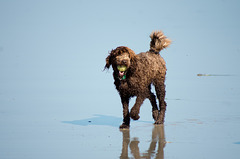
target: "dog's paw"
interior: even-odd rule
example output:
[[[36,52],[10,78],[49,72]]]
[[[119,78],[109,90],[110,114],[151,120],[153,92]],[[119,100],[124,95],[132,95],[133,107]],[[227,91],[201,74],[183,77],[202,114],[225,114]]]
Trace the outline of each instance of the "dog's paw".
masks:
[[[160,120],[157,120],[157,122],[156,120],[154,124],[157,125],[164,124],[164,121]]]
[[[136,110],[132,109],[130,113],[130,117],[134,120],[138,120],[140,117],[138,114],[140,113]]]
[[[129,129],[130,126],[123,123],[124,124],[120,125],[119,129]]]

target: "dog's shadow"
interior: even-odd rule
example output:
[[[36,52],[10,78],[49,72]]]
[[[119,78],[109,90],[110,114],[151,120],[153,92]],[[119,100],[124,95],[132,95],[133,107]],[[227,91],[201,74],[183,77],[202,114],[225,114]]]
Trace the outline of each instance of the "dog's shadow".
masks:
[[[80,120],[66,121],[61,121],[64,123],[78,125],[84,126],[93,125],[102,125],[106,126],[119,127],[120,122],[121,124],[122,118],[111,116],[96,114],[95,113],[94,117]]]
[[[164,157],[164,149],[166,142],[165,138],[164,125],[154,125],[154,127],[152,131],[152,138],[148,150],[144,151],[146,152],[141,153],[138,144],[139,146],[140,141],[135,136],[131,141],[130,134],[130,130],[121,130],[123,138],[122,143],[122,151],[120,157],[122,159],[127,159],[129,158],[128,153],[129,148],[127,147],[130,147],[130,151],[134,158],[137,159],[144,158],[151,159],[149,158],[163,159]],[[156,148],[157,146],[157,150]]]
[[[91,125],[104,126],[119,127],[120,123],[121,125],[122,119],[123,118],[113,116],[103,115],[98,114],[94,114],[94,117],[89,118],[80,120],[66,121],[62,121],[62,123],[72,124],[76,125],[87,126]],[[149,121],[143,121],[139,120],[141,121],[133,121],[135,122],[152,123]]]

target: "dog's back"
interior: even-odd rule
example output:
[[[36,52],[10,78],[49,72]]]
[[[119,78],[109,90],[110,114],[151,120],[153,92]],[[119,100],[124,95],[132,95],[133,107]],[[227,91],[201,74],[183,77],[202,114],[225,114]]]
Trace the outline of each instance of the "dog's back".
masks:
[[[150,35],[151,40],[150,44],[150,48],[149,51],[145,52],[143,52],[137,55],[137,65],[136,69],[135,76],[139,78],[140,81],[144,83],[144,85],[148,85],[153,82],[154,79],[161,78],[165,78],[166,70],[166,65],[165,60],[161,57],[160,52],[162,50],[166,48],[170,45],[171,41],[171,40],[166,37],[163,33],[162,31],[153,31]]]
[[[166,65],[164,60],[159,54],[155,54],[151,52],[143,52],[139,54],[137,54],[138,59],[137,61],[136,70],[132,76],[136,77],[140,83],[144,85],[145,87],[152,83],[154,79],[161,77],[164,78],[166,73]]]
[[[145,68],[148,67],[148,71],[152,72],[156,72],[157,71],[162,70],[162,72],[165,72],[166,70],[166,64],[165,60],[160,56],[162,55],[157,54],[153,54],[150,52],[145,52],[147,53],[142,53],[138,54],[139,58],[143,61],[143,60],[146,62],[142,62],[142,64],[147,65],[149,66],[145,66]]]

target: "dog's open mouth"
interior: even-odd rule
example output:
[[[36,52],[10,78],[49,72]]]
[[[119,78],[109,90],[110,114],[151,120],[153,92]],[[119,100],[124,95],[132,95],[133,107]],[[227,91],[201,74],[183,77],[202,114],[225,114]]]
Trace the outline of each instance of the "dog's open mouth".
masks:
[[[119,72],[119,78],[121,79],[125,79],[126,78],[126,74],[127,66],[123,65],[118,65],[117,68]]]
[[[119,77],[123,77],[125,73],[124,71],[119,71]]]

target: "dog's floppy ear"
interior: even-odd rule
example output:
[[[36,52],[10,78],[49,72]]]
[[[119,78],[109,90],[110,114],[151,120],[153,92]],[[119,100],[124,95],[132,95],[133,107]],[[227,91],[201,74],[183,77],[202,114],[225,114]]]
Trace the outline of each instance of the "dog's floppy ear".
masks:
[[[106,64],[104,68],[105,71],[106,67],[108,70],[111,64],[110,60],[111,56],[110,54],[106,59]]]
[[[112,64],[113,52],[115,50],[112,50],[109,55],[106,59],[106,64],[104,68],[105,71],[106,67],[108,70]]]

